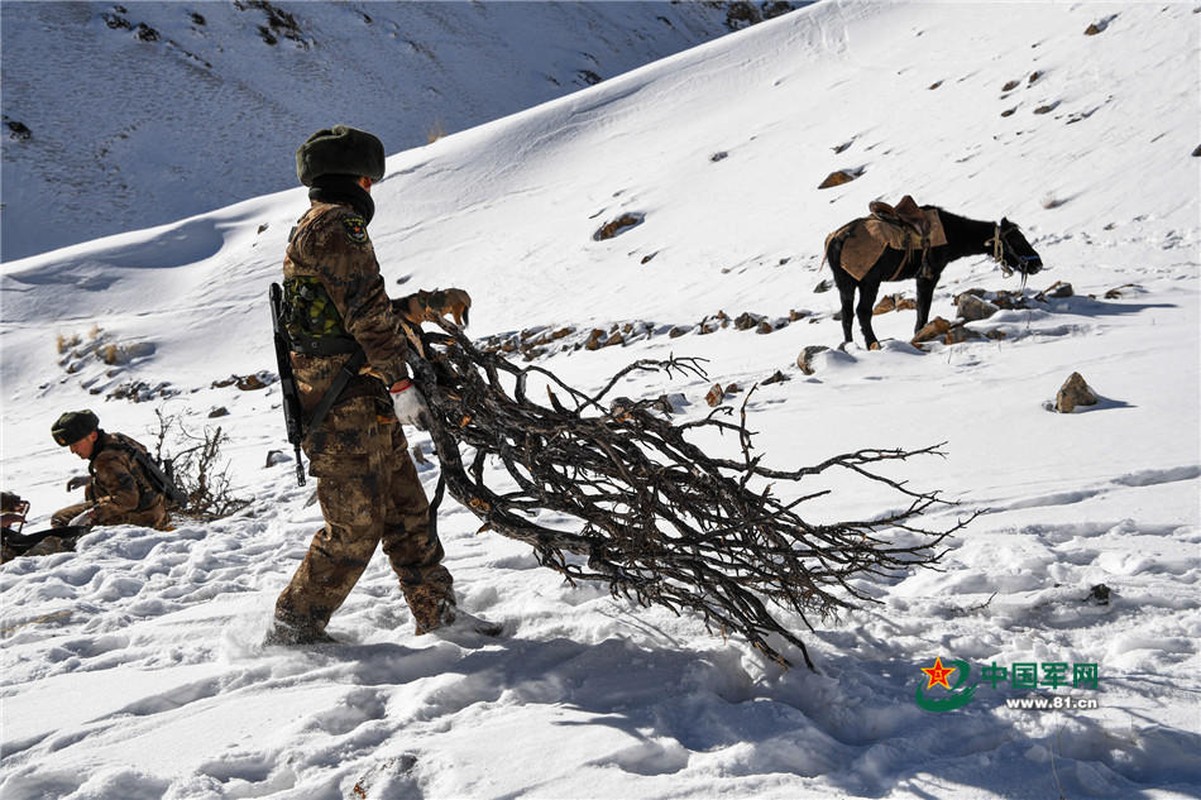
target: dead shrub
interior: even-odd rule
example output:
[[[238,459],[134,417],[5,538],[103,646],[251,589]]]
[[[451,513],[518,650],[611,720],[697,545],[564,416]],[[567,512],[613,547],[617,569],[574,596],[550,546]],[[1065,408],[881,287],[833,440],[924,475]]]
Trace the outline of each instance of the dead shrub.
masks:
[[[229,438],[221,427],[204,427],[199,433],[188,427],[180,414],[169,414],[161,407],[155,410],[160,425],[156,433],[155,455],[168,477],[189,497],[184,515],[203,521],[216,520],[233,514],[249,505],[251,500],[232,496],[227,461],[222,460],[221,449]]]

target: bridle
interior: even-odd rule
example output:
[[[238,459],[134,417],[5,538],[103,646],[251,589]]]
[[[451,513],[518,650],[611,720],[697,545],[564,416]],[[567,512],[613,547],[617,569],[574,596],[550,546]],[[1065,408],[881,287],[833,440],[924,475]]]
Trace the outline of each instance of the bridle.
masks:
[[[1026,265],[1037,258],[1033,256],[1025,256],[1014,253],[1004,238],[1005,233],[1002,229],[1001,223],[997,222],[994,229],[994,236],[985,242],[986,246],[991,245],[992,252],[991,257],[998,263],[1005,278],[1012,276],[1014,269],[1006,263],[1005,258],[1007,253],[1019,264],[1018,269],[1022,274],[1022,283],[1024,288],[1028,274]],[[1017,230],[1015,225],[1011,230]]]

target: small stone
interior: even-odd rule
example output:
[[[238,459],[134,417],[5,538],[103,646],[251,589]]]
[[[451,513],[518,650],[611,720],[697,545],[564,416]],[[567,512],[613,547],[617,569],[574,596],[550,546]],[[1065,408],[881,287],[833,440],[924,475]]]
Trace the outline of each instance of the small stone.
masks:
[[[715,383],[709,390],[705,397],[706,403],[711,407],[716,407],[723,401],[725,392],[720,384]]]
[[[1098,403],[1098,398],[1081,375],[1077,372],[1073,372],[1065,382],[1057,394],[1055,404],[1056,411],[1063,413],[1072,413],[1078,405],[1094,405]]]
[[[1060,299],[1073,296],[1074,292],[1072,285],[1066,282],[1057,281],[1041,293],[1042,298],[1049,298]]]
[[[996,305],[974,294],[966,293],[958,297],[956,303],[958,310],[958,316],[969,322],[987,319],[997,313],[999,309]]]
[[[806,375],[813,375],[815,372],[812,362],[814,357],[819,353],[829,350],[828,346],[818,345],[806,346],[798,356],[796,363],[801,372]]]
[[[914,344],[933,340],[944,336],[950,331],[953,326],[949,321],[941,317],[937,317],[929,322],[920,330],[916,333],[911,341]]]
[[[817,189],[824,189],[846,184],[856,179],[860,173],[847,170],[838,170],[830,173],[819,185]]]

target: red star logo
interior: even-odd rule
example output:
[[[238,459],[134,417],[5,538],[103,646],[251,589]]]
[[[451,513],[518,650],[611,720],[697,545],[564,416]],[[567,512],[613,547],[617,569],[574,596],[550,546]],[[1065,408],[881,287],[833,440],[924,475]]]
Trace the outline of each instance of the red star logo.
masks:
[[[941,657],[937,657],[932,668],[921,668],[921,671],[927,674],[928,678],[926,689],[930,689],[939,684],[950,691],[951,687],[948,681],[948,676],[958,668],[952,667],[944,667],[941,661]]]

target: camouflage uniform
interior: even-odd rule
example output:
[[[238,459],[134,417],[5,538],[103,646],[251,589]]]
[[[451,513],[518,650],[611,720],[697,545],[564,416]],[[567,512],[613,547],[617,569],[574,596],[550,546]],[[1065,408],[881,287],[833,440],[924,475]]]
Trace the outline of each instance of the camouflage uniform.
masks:
[[[369,366],[352,377],[317,430],[308,431],[304,444],[310,474],[318,478],[317,496],[327,524],[315,534],[306,556],[276,604],[275,619],[291,632],[278,641],[319,641],[333,612],[342,605],[381,541],[421,634],[442,624],[454,602],[451,575],[442,564],[443,548],[430,526],[429,505],[409,454],[403,431],[394,414],[387,386],[407,376],[405,338],[386,292],[364,218],[350,203],[315,200],[291,235],[284,262],[284,293],[293,345],[292,362],[306,419],[310,417],[350,356],[350,352],[328,352],[330,342],[361,346]]]
[[[69,506],[55,512],[50,519],[52,527],[59,528],[68,526],[73,518],[93,508],[92,525],[129,524],[165,530],[172,529],[165,496],[156,489],[136,460],[130,449],[146,450],[141,444],[123,434],[100,432],[89,460],[89,478],[85,492],[86,502]]]

